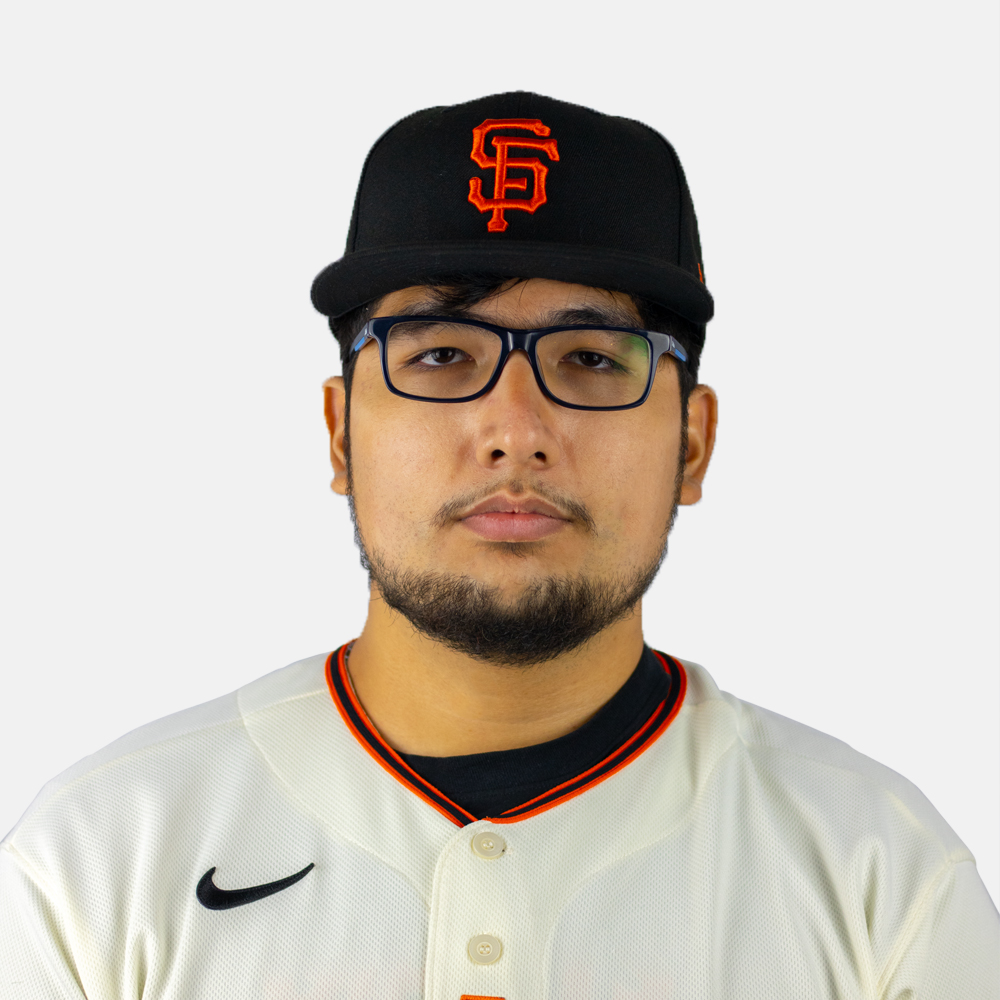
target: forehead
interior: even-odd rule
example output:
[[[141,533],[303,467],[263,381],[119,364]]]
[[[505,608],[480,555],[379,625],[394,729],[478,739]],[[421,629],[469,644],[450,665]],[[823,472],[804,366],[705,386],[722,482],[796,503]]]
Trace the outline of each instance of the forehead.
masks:
[[[556,317],[562,318],[575,313],[602,318],[612,325],[636,325],[640,318],[633,299],[627,294],[589,286],[545,279],[532,279],[512,281],[495,293],[480,301],[457,310],[465,314],[501,324],[522,325],[542,325]],[[382,298],[373,312],[374,316],[404,315],[410,312],[423,311],[440,304],[440,297],[435,288],[421,284],[393,291]]]

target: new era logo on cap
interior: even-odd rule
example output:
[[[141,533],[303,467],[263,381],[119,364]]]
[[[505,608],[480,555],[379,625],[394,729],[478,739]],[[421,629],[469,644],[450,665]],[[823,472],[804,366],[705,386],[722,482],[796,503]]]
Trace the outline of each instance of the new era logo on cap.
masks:
[[[481,177],[470,178],[468,200],[482,212],[493,212],[487,228],[491,232],[503,232],[509,227],[503,213],[508,208],[532,213],[547,201],[545,181],[549,169],[537,158],[515,158],[508,155],[510,147],[541,150],[553,161],[559,159],[557,143],[555,139],[536,139],[520,136],[492,136],[490,141],[496,151],[496,156],[492,158],[486,154],[484,147],[488,133],[495,130],[521,129],[531,131],[537,136],[549,137],[551,130],[538,119],[487,119],[473,130],[473,142],[471,158],[479,167],[495,170],[493,198],[483,198]],[[528,176],[509,177],[508,169],[527,169],[532,172],[533,188],[530,198],[507,198],[507,191],[526,191],[528,187]]]

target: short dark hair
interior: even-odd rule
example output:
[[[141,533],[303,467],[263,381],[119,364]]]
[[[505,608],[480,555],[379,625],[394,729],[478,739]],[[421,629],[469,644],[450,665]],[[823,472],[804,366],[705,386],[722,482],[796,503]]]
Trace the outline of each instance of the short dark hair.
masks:
[[[688,397],[696,384],[701,353],[705,338],[705,325],[692,323],[660,305],[649,300],[632,295],[643,328],[673,335],[687,352],[687,362],[677,364],[682,405],[685,415]],[[457,274],[438,278],[428,285],[444,309],[450,311],[468,308],[492,296],[511,283],[523,279],[484,274]],[[372,300],[338,317],[329,317],[330,328],[339,345],[346,391],[349,399],[355,356],[351,351],[351,346],[365,324],[369,320],[378,300]]]

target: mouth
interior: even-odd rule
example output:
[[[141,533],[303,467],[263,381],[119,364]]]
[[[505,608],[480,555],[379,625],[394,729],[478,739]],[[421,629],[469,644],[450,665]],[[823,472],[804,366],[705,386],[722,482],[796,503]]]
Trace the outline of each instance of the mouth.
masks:
[[[476,505],[467,513],[459,518],[459,522],[485,540],[500,542],[521,542],[536,541],[562,530],[571,520],[552,505],[537,498],[523,497],[514,500],[501,495],[492,497]]]

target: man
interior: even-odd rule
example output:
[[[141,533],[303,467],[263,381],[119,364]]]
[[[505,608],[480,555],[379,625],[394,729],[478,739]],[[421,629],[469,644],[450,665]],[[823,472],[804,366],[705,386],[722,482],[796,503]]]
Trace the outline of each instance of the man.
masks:
[[[345,374],[325,384],[335,490],[349,498],[371,587],[370,616],[356,641],[274,673],[227,697],[143,728],[60,776],[39,798],[0,851],[0,986],[3,997],[124,997],[567,998],[573,997],[996,998],[999,922],[969,852],[913,785],[836,741],[719,692],[704,669],[643,645],[640,601],[661,563],[677,505],[699,500],[717,423],[715,394],[696,380],[705,324],[712,316],[691,200],[675,151],[651,128],[531,94],[513,93],[419,113],[395,125],[375,146],[363,170],[345,256],[317,277],[312,294],[341,344]]]

